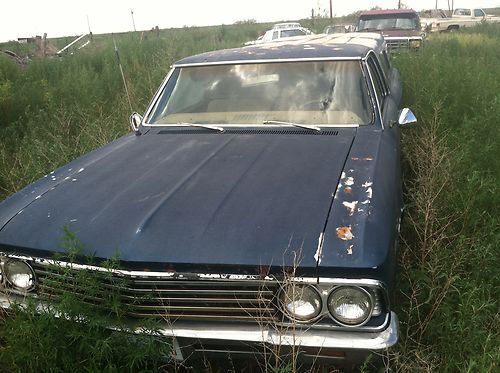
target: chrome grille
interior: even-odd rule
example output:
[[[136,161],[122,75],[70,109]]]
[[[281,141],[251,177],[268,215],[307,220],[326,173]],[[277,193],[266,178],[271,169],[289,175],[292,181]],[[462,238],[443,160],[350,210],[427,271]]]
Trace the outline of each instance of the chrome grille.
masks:
[[[166,277],[128,275],[120,273],[72,269],[39,263],[32,263],[38,281],[37,296],[56,299],[66,292],[74,294],[86,302],[98,305],[105,303],[104,297],[109,293],[116,294],[125,307],[127,316],[138,318],[164,318],[173,322],[178,319],[268,322],[278,320],[278,309],[275,298],[278,288],[277,282],[266,280],[194,279],[164,278]],[[77,279],[83,274],[82,270],[93,278],[90,286]]]
[[[405,39],[407,40],[401,40],[387,41],[387,45],[389,49],[408,48],[409,46],[409,40]]]

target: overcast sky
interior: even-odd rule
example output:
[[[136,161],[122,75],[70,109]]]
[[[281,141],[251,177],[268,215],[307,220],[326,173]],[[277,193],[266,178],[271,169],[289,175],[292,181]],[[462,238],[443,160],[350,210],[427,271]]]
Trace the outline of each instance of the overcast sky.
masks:
[[[310,17],[312,8],[329,12],[329,0],[163,0],[34,0],[0,0],[1,19],[0,26],[0,42],[30,36],[41,35],[45,32],[51,37],[74,35],[88,32],[87,16],[92,32],[97,33],[119,32],[133,30],[131,11],[133,9],[136,28],[138,30],[150,29],[157,25],[161,28],[201,25],[231,24],[239,20],[254,19],[260,22],[268,21],[291,20]],[[358,10],[379,6],[383,8],[396,8],[399,0],[332,0],[334,16],[346,15]],[[493,7],[500,6],[500,0],[454,0],[455,7]],[[434,8],[436,0],[402,0],[403,3],[417,10]],[[447,9],[448,0],[438,0],[438,8]]]

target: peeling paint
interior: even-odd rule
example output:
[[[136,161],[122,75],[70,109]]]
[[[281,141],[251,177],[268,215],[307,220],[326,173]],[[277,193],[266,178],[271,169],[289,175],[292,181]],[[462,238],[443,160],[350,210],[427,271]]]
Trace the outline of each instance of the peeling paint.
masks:
[[[37,195],[35,198],[35,200],[39,199],[43,196],[40,195]]]
[[[347,253],[348,255],[352,255],[353,253],[353,245],[350,245],[347,249]]]
[[[367,182],[363,184],[362,183],[362,187],[366,187],[364,188],[372,186],[374,184],[371,182]]]
[[[354,184],[354,178],[352,177],[348,177],[345,182],[345,185],[350,186]]]
[[[369,156],[367,157],[351,157],[352,160],[359,161],[372,161],[373,159],[374,158]]]
[[[366,192],[368,196],[368,199],[371,199],[372,197],[372,188],[370,187],[368,188],[367,188]]]
[[[64,180],[69,180],[70,179],[69,175],[67,178],[66,176]]]
[[[352,193],[352,188],[348,186],[344,189],[344,191],[345,193],[350,194]]]
[[[20,210],[17,214],[17,215],[21,214],[24,210]]]
[[[51,175],[53,175],[55,171],[51,171],[50,174]]]
[[[364,204],[369,204],[370,202],[370,200],[368,199],[366,200],[361,202],[361,204],[366,205]]]
[[[314,256],[314,258],[318,265],[321,264],[322,252],[324,237],[324,232],[321,232],[318,239],[318,245],[317,250]]]
[[[78,180],[75,178],[74,178],[70,181],[75,182]]]
[[[78,220],[76,219],[71,219],[70,222],[75,222]]]
[[[349,212],[349,215],[352,216],[354,214],[356,207],[358,203],[358,201],[354,201],[350,202],[344,201],[343,204],[343,206],[345,206]]]
[[[344,172],[342,172],[341,177],[341,179],[344,179],[346,177],[346,173]]]
[[[351,231],[351,226],[347,227],[340,227],[336,228],[337,237],[340,239],[345,240],[351,240],[355,237],[354,236]]]
[[[78,171],[78,173],[82,173],[80,172],[84,171],[84,168],[80,168]]]
[[[47,218],[50,218],[51,216],[50,211],[47,215]]]

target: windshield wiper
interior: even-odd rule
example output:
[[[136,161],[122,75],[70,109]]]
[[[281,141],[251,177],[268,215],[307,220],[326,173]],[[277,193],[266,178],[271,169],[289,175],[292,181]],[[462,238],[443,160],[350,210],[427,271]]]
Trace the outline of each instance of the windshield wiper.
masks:
[[[185,125],[193,127],[197,127],[204,128],[221,132],[225,131],[224,130],[224,128],[220,127],[202,124],[197,124],[186,122],[179,122],[178,125]]]
[[[280,121],[274,120],[266,120],[261,123],[265,124],[269,124],[284,125],[288,125],[301,128],[317,131],[321,131],[321,128],[316,126],[310,125],[306,125],[289,122]]]

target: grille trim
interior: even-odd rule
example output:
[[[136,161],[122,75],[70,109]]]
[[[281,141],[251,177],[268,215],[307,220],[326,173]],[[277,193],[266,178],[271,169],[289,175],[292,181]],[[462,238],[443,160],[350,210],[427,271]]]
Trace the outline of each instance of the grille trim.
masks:
[[[85,302],[99,306],[104,302],[104,294],[106,290],[117,291],[120,299],[126,308],[126,315],[133,318],[162,318],[190,320],[198,320],[263,321],[267,322],[279,320],[279,313],[275,296],[278,292],[278,282],[271,280],[235,280],[229,281],[225,279],[181,279],[170,277],[162,278],[133,276],[121,273],[91,271],[92,276],[98,276],[99,285],[97,289],[87,289],[83,283],[74,282],[78,274],[84,274],[85,269],[78,269],[46,263],[34,262],[33,267],[38,281],[37,292],[38,296],[57,300],[63,293],[68,292],[79,297]]]

